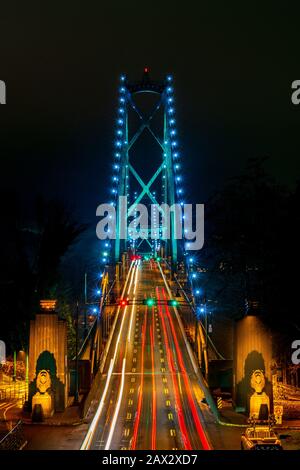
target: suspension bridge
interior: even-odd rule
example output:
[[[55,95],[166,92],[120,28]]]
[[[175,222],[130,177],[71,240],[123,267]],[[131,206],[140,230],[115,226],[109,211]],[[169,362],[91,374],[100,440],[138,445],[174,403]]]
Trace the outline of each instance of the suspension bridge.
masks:
[[[173,77],[168,74],[163,81],[152,81],[146,67],[142,79],[136,82],[129,81],[125,75],[121,75],[119,84],[110,198],[110,205],[115,208],[116,222],[114,237],[103,240],[102,262],[105,266],[101,282],[101,299],[99,312],[80,350],[79,357],[91,361],[95,388],[101,390],[95,414],[81,448],[86,449],[211,449],[211,443],[206,427],[201,401],[205,397],[214,408],[206,383],[209,357],[222,358],[210,339],[196,313],[193,300],[186,290],[188,283],[187,270],[188,256],[183,236],[178,236],[176,217],[184,216],[171,210],[168,225],[169,237],[165,236],[164,207],[184,206],[184,191],[182,185],[182,166],[177,134]],[[131,236],[137,227],[141,204],[158,208],[151,227],[143,237]],[[128,225],[125,229],[122,219],[124,211],[120,203],[125,197],[127,202],[125,209]]]

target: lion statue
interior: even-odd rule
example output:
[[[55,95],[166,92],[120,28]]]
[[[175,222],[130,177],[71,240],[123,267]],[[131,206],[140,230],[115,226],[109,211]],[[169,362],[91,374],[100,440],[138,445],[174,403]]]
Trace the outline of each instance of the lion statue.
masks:
[[[36,386],[39,392],[43,394],[47,392],[51,387],[51,378],[49,372],[46,370],[40,370],[37,376],[36,382]]]

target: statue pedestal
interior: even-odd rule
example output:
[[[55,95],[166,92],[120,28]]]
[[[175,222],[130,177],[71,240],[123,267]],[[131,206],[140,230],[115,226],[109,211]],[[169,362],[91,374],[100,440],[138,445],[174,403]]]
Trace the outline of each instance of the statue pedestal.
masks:
[[[43,414],[45,418],[51,417],[53,415],[54,409],[52,402],[52,396],[47,393],[42,394],[38,392],[32,397],[32,409],[34,409],[35,405],[40,404],[43,410]]]
[[[266,394],[265,392],[259,393],[255,392],[250,398],[250,416],[258,420],[259,416],[261,405],[267,405],[269,412],[270,410],[270,402],[269,398]]]

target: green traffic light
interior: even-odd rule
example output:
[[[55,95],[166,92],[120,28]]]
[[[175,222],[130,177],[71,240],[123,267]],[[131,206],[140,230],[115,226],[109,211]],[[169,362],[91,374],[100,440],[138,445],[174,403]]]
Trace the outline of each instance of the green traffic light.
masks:
[[[143,304],[149,306],[147,307],[152,307],[156,305],[157,305],[157,299],[152,298],[148,298],[143,300]]]
[[[169,305],[173,307],[177,307],[178,305],[178,301],[174,299],[173,299],[169,301],[168,300],[168,305]]]

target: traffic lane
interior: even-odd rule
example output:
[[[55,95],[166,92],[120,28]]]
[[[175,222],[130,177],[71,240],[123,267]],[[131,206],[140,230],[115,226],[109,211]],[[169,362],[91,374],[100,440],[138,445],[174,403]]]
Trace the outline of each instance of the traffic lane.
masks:
[[[164,339],[163,330],[158,308],[156,306],[155,319],[156,340],[154,349],[155,351],[156,376],[157,398],[157,428],[159,431],[159,437],[157,441],[157,449],[165,450],[181,448],[180,432],[175,405],[175,398],[171,372],[168,363],[166,345]]]
[[[175,340],[170,321],[169,317],[167,313],[167,309],[164,305],[162,308],[165,319],[166,329],[171,352],[175,370],[173,372],[177,376],[173,378],[177,381],[178,387],[180,404],[182,408],[183,412],[184,420],[187,431],[187,437],[189,442],[192,449],[202,449],[201,444],[197,438],[197,435],[194,424],[193,416],[190,409],[190,403],[188,399],[188,387],[185,382],[183,376],[178,358],[178,353],[176,349]]]
[[[107,441],[113,414],[117,401],[120,384],[120,374],[122,370],[122,362],[124,354],[124,346],[126,345],[127,333],[129,328],[130,314],[129,314],[131,306],[127,306],[123,309],[119,307],[118,317],[116,321],[115,333],[111,343],[110,349],[106,361],[105,369],[106,373],[106,378],[103,384],[103,390],[108,379],[108,369],[111,363],[111,360],[114,360],[113,374],[111,375],[103,410],[98,421],[92,441],[91,448],[103,448],[103,447]],[[134,286],[133,282],[136,271],[136,266],[133,266],[129,274],[125,291],[126,295],[131,295]]]
[[[140,373],[139,374],[141,363],[140,365],[141,347],[140,310],[141,306],[132,306],[131,313],[132,316],[129,321],[131,324],[131,331],[130,338],[126,337],[126,343],[124,355],[126,358],[126,372],[124,389],[120,411],[111,447],[113,449],[121,449],[126,450],[130,448],[132,438],[134,421],[137,412],[138,394],[141,380]],[[135,296],[140,295],[140,281],[137,285]]]
[[[144,373],[143,396],[139,433],[137,448],[145,450],[167,449],[171,449],[175,447],[173,440],[170,435],[170,422],[168,419],[169,405],[165,402],[170,401],[170,397],[166,394],[167,386],[163,379],[165,378],[164,366],[161,360],[163,358],[160,352],[162,346],[161,341],[160,328],[155,325],[155,309],[148,310],[147,321],[147,328],[144,361]]]
[[[162,340],[161,327],[159,320],[158,310],[157,305],[151,309],[151,315],[148,316],[147,329],[147,347],[145,359],[145,381],[149,387],[145,387],[144,414],[145,418],[143,423],[145,436],[139,447],[142,449],[157,449],[166,450],[178,448],[178,441],[176,429],[176,423],[174,423],[174,415],[176,420],[176,415],[174,407],[175,401],[171,384],[168,384],[169,374],[166,361],[166,356]],[[156,297],[156,288],[157,282],[161,282],[161,277],[156,268],[150,269],[149,262],[145,272],[146,281],[149,288],[146,292],[146,297]],[[155,406],[155,414],[153,417],[153,409]],[[151,416],[151,426],[148,425]]]
[[[156,447],[156,440],[153,434],[153,427],[155,423],[153,416],[153,396],[156,391],[155,396],[159,395],[158,406],[156,412],[158,423],[160,448],[165,449],[169,449],[174,448],[174,443],[170,441],[167,417],[168,414],[166,409],[164,393],[165,387],[161,379],[160,366],[160,356],[159,349],[156,348],[155,353],[156,357],[154,367],[155,373],[153,377],[151,346],[151,337],[150,332],[153,328],[154,318],[153,309],[147,312],[147,320],[145,333],[144,354],[142,354],[142,328],[144,324],[146,311],[146,307],[140,306],[137,311],[135,338],[136,342],[134,344],[138,347],[136,351],[137,355],[135,365],[136,376],[134,385],[131,384],[130,390],[132,398],[127,398],[132,410],[134,410],[134,420],[126,424],[124,431],[127,437],[127,442],[123,441],[124,445],[123,448],[130,448],[134,447],[147,450]],[[154,296],[155,292],[153,288],[153,272],[150,274],[148,267],[144,267],[139,285],[140,292],[145,297]],[[129,406],[126,414],[130,419],[133,415]],[[136,442],[133,441],[134,431],[136,425]],[[143,385],[142,395],[140,394],[141,386],[142,381]],[[156,341],[157,346],[160,340],[157,336]],[[139,413],[139,399],[141,408]],[[142,366],[142,355],[144,359]],[[140,372],[144,373],[143,377]]]
[[[163,307],[160,303],[161,301],[160,290],[157,286],[156,292],[158,300],[158,307],[162,328],[162,334],[164,341],[165,348],[168,367],[172,381],[174,396],[175,407],[177,418],[178,423],[180,431],[181,444],[180,448],[187,450],[191,450],[192,448],[190,441],[189,436],[186,420],[184,416],[182,405],[181,398],[179,391],[179,383],[177,373],[176,357],[174,355],[172,350],[173,348],[172,338],[168,329],[168,324],[167,326],[165,311]]]
[[[192,443],[194,449],[203,449],[207,450],[211,447],[209,441],[205,432],[202,414],[195,395],[191,380],[194,381],[196,377],[186,346],[178,320],[175,311],[173,307],[169,308],[166,304],[165,308],[167,320],[172,338],[174,357],[176,356],[178,370],[181,372],[180,376],[181,384],[180,388],[182,397],[182,401],[186,418],[190,425],[190,436]],[[162,292],[165,301],[168,297],[163,287]]]
[[[116,313],[117,317],[114,331],[105,363],[104,369],[104,373],[107,373],[110,365],[110,361],[116,357],[115,353],[118,345],[116,345],[120,343],[121,339],[124,340],[124,336],[125,334],[122,322],[123,317],[129,318],[126,315],[129,306],[122,307],[118,306]],[[128,274],[127,279],[126,288],[123,294],[124,297],[130,296],[133,289],[133,282],[136,269],[135,263],[134,265],[133,263],[132,268]],[[122,326],[122,338],[119,338],[119,333]]]
[[[181,435],[185,432],[185,425],[188,430],[188,438],[193,448],[198,449],[203,448],[199,433],[203,433],[203,430],[198,431],[195,425],[195,415],[201,411],[197,409],[197,405],[189,377],[196,377],[187,351],[186,346],[174,309],[166,306],[161,306],[166,323],[166,327],[170,351],[177,375],[178,376],[173,378],[173,388],[177,386],[180,394],[180,404],[182,407],[185,423],[182,424]],[[155,277],[158,284],[158,297],[166,301],[169,297],[165,289],[165,284],[162,275],[157,267],[155,270]],[[181,373],[181,369],[177,355],[176,348],[177,341],[177,349],[181,357],[182,364],[181,364],[184,375]],[[205,447],[206,447],[206,439],[202,436]],[[199,416],[196,416],[199,430]],[[181,427],[177,424],[176,428]],[[183,355],[181,351],[185,353]]]

